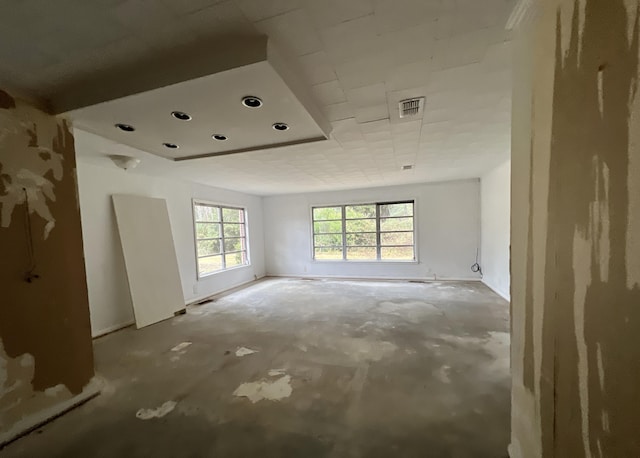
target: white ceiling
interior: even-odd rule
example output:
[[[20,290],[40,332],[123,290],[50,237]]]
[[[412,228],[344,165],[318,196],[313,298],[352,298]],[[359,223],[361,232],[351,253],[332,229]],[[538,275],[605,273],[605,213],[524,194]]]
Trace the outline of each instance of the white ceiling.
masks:
[[[145,157],[138,173],[169,174],[212,185],[264,195],[295,192],[365,187],[477,177],[508,158],[510,147],[510,48],[508,32],[503,30],[515,0],[93,0],[24,0],[0,3],[0,74],[4,84],[45,97],[100,71],[127,64],[153,53],[162,53],[175,47],[230,34],[265,34],[297,59],[302,75],[320,107],[333,126],[332,138],[326,142],[189,161],[185,163],[158,163]],[[422,95],[427,97],[424,119],[397,124],[394,110],[398,99]],[[87,136],[77,144],[79,154],[92,155],[132,150]],[[415,164],[415,170],[401,171],[401,165]]]
[[[260,149],[285,143],[301,143],[327,139],[324,132],[269,62],[267,60],[145,92],[74,110],[71,114],[74,126],[166,158],[181,159],[205,155],[214,155],[236,150]],[[259,93],[263,106],[256,108],[247,108],[241,102],[243,96]],[[176,110],[189,114],[193,119],[186,121],[176,119],[170,114]],[[135,132],[125,132],[115,127],[119,123],[135,126]],[[278,131],[271,127],[276,122],[285,123],[290,127],[285,131]],[[212,139],[213,134],[221,134],[227,137],[223,142]],[[162,145],[166,142],[178,145],[179,149],[168,149]]]

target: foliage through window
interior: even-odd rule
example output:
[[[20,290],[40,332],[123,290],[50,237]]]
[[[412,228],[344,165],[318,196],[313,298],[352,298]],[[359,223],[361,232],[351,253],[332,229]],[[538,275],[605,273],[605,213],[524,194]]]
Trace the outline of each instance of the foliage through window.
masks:
[[[312,207],[314,260],[388,260],[411,261],[415,260],[414,221],[414,201],[399,202]]]
[[[199,278],[220,271],[249,264],[247,250],[246,212],[243,208],[221,206],[195,201],[194,206],[194,219],[196,239],[197,270]]]

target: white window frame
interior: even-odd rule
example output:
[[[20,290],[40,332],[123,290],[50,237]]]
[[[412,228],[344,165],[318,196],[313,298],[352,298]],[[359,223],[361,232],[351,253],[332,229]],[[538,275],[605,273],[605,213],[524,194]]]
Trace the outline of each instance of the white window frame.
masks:
[[[309,206],[310,218],[310,235],[311,239],[310,248],[311,261],[321,263],[385,263],[390,264],[394,263],[405,264],[419,264],[418,222],[418,198],[409,198],[403,199],[375,202],[367,201],[361,202],[314,204]],[[382,205],[403,204],[401,203],[409,203],[413,204],[413,251],[414,255],[412,260],[388,259],[381,259],[381,247],[380,239],[381,237],[379,207]],[[376,205],[376,245],[377,259],[347,259],[346,232],[346,207],[351,206],[362,206],[365,205]],[[316,208],[331,208],[342,207],[342,227],[343,243],[342,247],[343,255],[343,259],[316,259],[315,254],[315,250],[314,215],[313,210]]]
[[[196,276],[197,280],[221,273],[241,268],[251,267],[248,212],[245,207],[234,205],[215,202],[199,199],[192,199],[192,217],[194,237],[194,247],[196,270]],[[222,261],[222,269],[207,273],[200,274],[199,258],[208,256],[199,256],[198,251],[198,236],[197,232],[196,207],[199,205],[219,208],[220,220],[220,253]],[[223,209],[241,210],[244,215],[244,220],[243,224],[245,233],[244,237],[246,250],[241,250],[246,252],[246,263],[227,268],[225,264],[225,254],[232,254],[225,252],[224,243],[224,232]]]

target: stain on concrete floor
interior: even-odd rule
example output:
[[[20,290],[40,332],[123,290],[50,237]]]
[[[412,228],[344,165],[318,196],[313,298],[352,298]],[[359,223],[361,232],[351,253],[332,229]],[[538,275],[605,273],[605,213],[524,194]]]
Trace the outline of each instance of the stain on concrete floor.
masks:
[[[510,402],[508,304],[479,282],[436,283],[325,281],[310,282],[292,279],[268,279],[206,305],[189,308],[187,314],[141,330],[127,329],[94,341],[97,371],[104,379],[103,395],[2,450],[0,456],[17,457],[299,457],[365,457],[492,458],[506,456],[509,434]],[[164,405],[168,400],[177,404],[164,415],[141,421],[135,414],[141,410]],[[258,398],[263,385],[280,381],[275,396]],[[233,353],[240,348],[261,349],[249,357],[238,358]],[[178,359],[171,350],[182,342],[192,343]],[[247,396],[233,394],[242,386],[250,388]]]

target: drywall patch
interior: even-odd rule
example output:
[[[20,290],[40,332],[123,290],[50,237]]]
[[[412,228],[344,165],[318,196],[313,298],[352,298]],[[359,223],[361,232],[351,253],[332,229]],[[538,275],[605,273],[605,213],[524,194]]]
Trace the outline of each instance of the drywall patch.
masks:
[[[256,382],[242,383],[233,393],[233,395],[239,397],[246,397],[254,404],[262,400],[280,401],[281,400],[287,398],[292,395],[291,376],[289,375],[285,375],[274,381],[263,380]]]
[[[0,150],[12,152],[14,154],[3,154],[0,165],[2,188],[0,195],[1,210],[0,215],[0,226],[5,228],[11,225],[16,207],[28,204],[29,212],[37,215],[45,221],[42,236],[46,240],[55,226],[56,219],[49,205],[56,201],[55,183],[64,179],[63,155],[55,150],[53,137],[38,120],[43,116],[33,108],[21,106],[16,107],[14,102],[13,107],[0,110]],[[19,218],[19,222],[23,223],[23,218]]]
[[[65,387],[64,385],[60,384],[46,389],[45,388],[44,392],[46,396],[55,397],[64,392],[66,388]]]
[[[136,413],[136,418],[143,420],[148,420],[156,418],[161,418],[165,416],[174,410],[177,404],[175,401],[167,401],[155,409],[148,409],[140,408]]]
[[[11,358],[6,355],[2,341],[0,338],[0,431],[6,431],[11,430],[13,426],[23,420],[28,414],[44,410],[54,404],[68,400],[73,397],[67,388],[61,384],[45,389],[43,393],[34,390],[30,382],[33,377],[35,369],[35,361],[32,355],[24,354],[16,358]]]
[[[13,360],[27,353],[34,358],[33,372],[29,378],[22,378],[23,374],[13,373],[38,392],[63,383],[72,394],[80,394],[93,376],[93,362],[81,228],[75,178],[75,147],[70,125],[64,119],[57,119],[18,100],[9,102],[6,95],[0,95],[0,181],[0,253],[8,262],[0,263],[0,278],[7,279],[3,286],[5,307],[0,307],[0,338],[7,356]],[[38,278],[27,286],[24,280],[30,274],[38,274]],[[33,412],[24,404],[21,413],[27,415]],[[45,398],[48,406],[57,401],[53,398]],[[16,380],[9,369],[9,384]],[[24,227],[28,215],[31,232]]]
[[[640,109],[636,95],[639,76],[640,31],[638,13],[633,18],[624,0],[584,0],[584,27],[575,11],[569,31],[562,25],[563,15],[558,12],[555,45],[555,67],[551,122],[550,161],[533,171],[535,180],[548,183],[546,246],[540,257],[544,260],[542,370],[539,379],[539,408],[542,431],[543,456],[569,456],[580,458],[591,456],[640,456],[640,440],[635,427],[640,419],[640,395],[634,375],[640,373],[640,348],[637,344],[637,330],[640,326],[640,288],[628,285],[629,259],[638,260],[638,250],[629,244],[629,224],[637,210],[630,206],[630,184],[637,181],[637,175],[630,174],[631,156],[637,156],[637,146],[630,142],[631,132],[639,128],[630,119]],[[607,416],[608,430],[602,425],[603,412]],[[583,421],[576,421],[576,412],[580,412]],[[580,265],[577,269],[574,260],[585,260]],[[580,234],[579,243],[574,243],[576,233]],[[631,40],[626,34],[631,24]],[[562,41],[568,42],[565,52]]]
[[[93,356],[81,228],[75,174],[75,147],[70,125],[0,91],[0,252],[5,262],[0,262],[0,275],[2,279],[3,305],[0,309],[0,358],[2,362],[0,392],[0,428],[2,439],[19,434],[48,412],[60,412],[81,398],[86,399],[88,385],[93,375]]]
[[[237,357],[241,357],[256,353],[259,351],[251,349],[244,347],[240,347],[236,350],[235,354]]]

